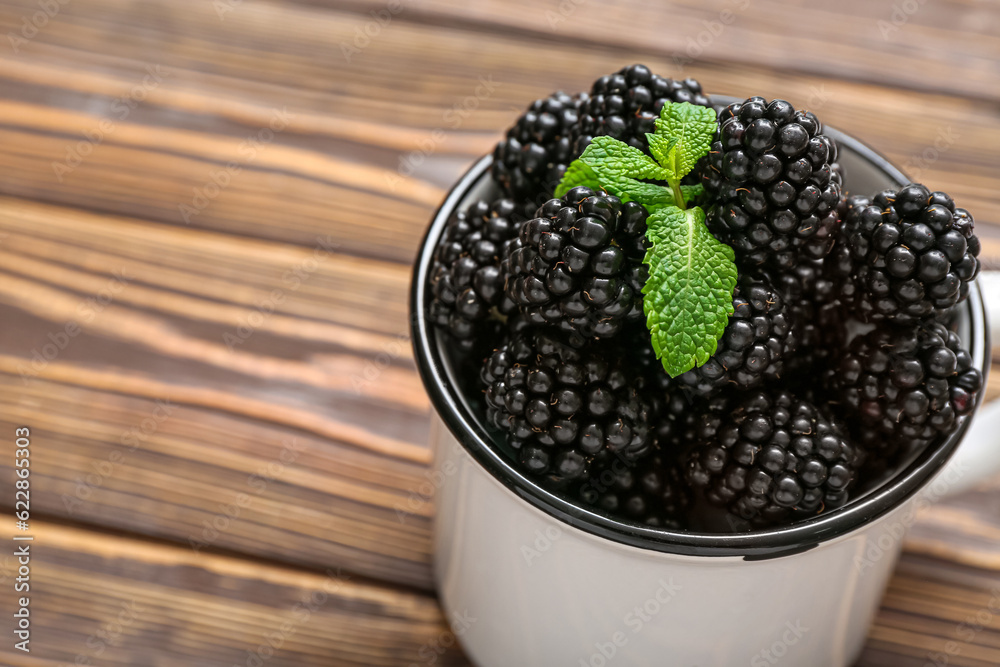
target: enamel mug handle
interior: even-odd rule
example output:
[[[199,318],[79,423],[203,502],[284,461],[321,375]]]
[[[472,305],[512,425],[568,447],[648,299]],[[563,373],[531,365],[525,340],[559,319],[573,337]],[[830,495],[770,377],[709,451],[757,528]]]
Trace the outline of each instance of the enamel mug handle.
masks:
[[[955,480],[947,485],[946,495],[953,495],[975,486],[986,479],[1000,473],[1000,399],[990,403],[982,405],[974,417],[969,429],[955,454],[941,474],[942,479]],[[991,341],[1000,343],[1000,271],[983,271],[979,277],[980,287],[985,306]]]

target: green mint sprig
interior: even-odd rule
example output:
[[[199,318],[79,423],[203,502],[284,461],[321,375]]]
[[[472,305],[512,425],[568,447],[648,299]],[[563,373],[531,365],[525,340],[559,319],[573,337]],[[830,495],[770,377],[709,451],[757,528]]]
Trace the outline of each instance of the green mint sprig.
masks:
[[[581,185],[605,191],[627,201],[639,202],[649,211],[646,236],[651,245],[643,261],[648,266],[649,277],[643,288],[643,306],[654,351],[668,373],[675,377],[707,361],[714,353],[734,308],[732,302],[737,276],[733,248],[715,239],[705,226],[705,211],[697,206],[688,209],[688,203],[701,198],[704,192],[701,186],[682,186],[680,182],[708,152],[716,127],[716,115],[712,109],[685,103],[667,102],[655,122],[655,132],[645,134],[652,157],[612,137],[596,137],[577,161],[571,163],[554,194],[559,198],[573,188]]]

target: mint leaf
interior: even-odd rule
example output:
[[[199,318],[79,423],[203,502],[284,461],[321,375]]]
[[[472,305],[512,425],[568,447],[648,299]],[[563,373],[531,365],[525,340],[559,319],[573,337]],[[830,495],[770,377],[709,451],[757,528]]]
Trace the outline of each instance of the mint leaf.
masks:
[[[581,155],[580,160],[596,169],[605,170],[614,174],[635,179],[645,178],[650,179],[666,179],[665,169],[640,150],[612,137],[602,136],[594,138]]]
[[[592,167],[578,159],[573,161],[568,167],[554,193],[555,198],[561,198],[570,190],[579,186],[585,186],[597,191],[603,188],[595,170]]]
[[[599,163],[595,169],[581,160],[577,160],[571,163],[554,192],[554,197],[561,198],[570,190],[579,186],[585,186],[597,191],[602,190],[619,198],[624,202],[633,201],[640,203],[649,210],[655,208],[674,204],[674,196],[672,191],[661,186],[633,179],[606,168]],[[684,188],[699,188],[701,193],[704,189],[700,186],[684,186]]]
[[[664,134],[650,133],[646,133],[647,143],[652,154],[661,165],[668,164],[670,154],[678,142],[677,138],[669,137]]]
[[[657,149],[665,154],[656,156],[667,173],[664,179],[673,183],[679,181],[692,170],[699,159],[708,153],[717,125],[717,115],[713,109],[684,102],[664,104],[659,118],[655,120],[656,130],[655,134],[675,141],[675,145],[667,151],[662,150],[665,143],[657,139]],[[650,142],[651,152],[654,146]]]
[[[648,156],[637,149],[611,137],[596,137],[588,146],[581,157],[571,163],[554,193],[556,197],[562,197],[572,188],[583,185],[596,190],[604,190],[626,201],[635,201],[650,209],[675,204],[675,196],[672,190],[656,184],[644,182],[638,179],[643,178],[658,179],[665,175],[665,171]]]
[[[647,238],[653,243],[643,260],[649,266],[649,277],[642,290],[644,309],[654,351],[668,373],[673,377],[704,363],[715,353],[718,343],[734,310],[732,298],[737,278],[733,249],[714,238],[705,225],[705,211],[696,207],[684,210],[673,207],[665,207],[651,213],[647,221]]]
[[[608,191],[617,196],[624,202],[633,201],[640,203],[649,211],[665,206],[675,206],[675,199],[672,191],[659,185],[642,182],[622,177],[609,184]]]

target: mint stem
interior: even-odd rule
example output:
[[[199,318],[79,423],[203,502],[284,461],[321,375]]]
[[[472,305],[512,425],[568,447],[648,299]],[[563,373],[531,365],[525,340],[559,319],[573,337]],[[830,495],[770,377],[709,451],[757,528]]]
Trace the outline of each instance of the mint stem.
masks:
[[[681,190],[679,181],[669,181],[673,194],[675,205],[682,210],[686,210],[686,204]]]

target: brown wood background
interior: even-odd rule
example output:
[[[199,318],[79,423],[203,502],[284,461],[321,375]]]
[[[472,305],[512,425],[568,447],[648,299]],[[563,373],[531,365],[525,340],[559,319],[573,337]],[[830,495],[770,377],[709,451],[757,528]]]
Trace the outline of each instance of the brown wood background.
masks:
[[[467,665],[451,642],[430,583],[429,501],[401,523],[395,511],[424,481],[429,406],[408,348],[406,303],[410,264],[430,215],[452,181],[492,145],[528,102],[555,89],[581,90],[599,75],[640,60],[665,75],[698,77],[708,92],[784,97],[869,142],[928,185],[949,191],[976,216],[988,261],[1000,262],[1000,3],[980,0],[841,0],[683,0],[667,3],[583,0],[0,0],[0,466],[9,496],[14,426],[32,427],[33,652],[19,654],[4,621],[0,663],[14,665],[245,665],[401,665]],[[1000,582],[1000,485],[1000,480],[926,511],[911,535],[860,665],[926,665],[943,651],[952,665],[1000,665],[1000,621],[993,615],[970,637],[959,625],[985,608]],[[14,559],[0,555],[2,615],[9,620]]]

